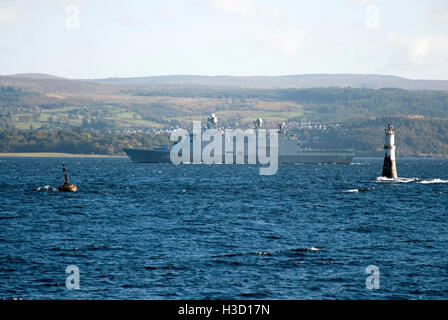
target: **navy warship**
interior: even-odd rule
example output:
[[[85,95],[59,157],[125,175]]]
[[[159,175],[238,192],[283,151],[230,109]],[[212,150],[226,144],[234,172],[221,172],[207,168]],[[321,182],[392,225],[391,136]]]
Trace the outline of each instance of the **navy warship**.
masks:
[[[354,156],[354,150],[327,150],[305,149],[300,148],[300,142],[297,135],[288,133],[284,130],[285,124],[283,123],[279,125],[278,134],[278,164],[308,163],[319,164],[350,164]],[[163,145],[163,146],[150,149],[122,149],[134,162],[147,163],[167,163],[171,162],[170,153],[173,146]],[[247,141],[245,141],[244,151],[237,151],[237,148],[232,147],[230,157],[224,146],[227,138],[222,130],[222,152],[220,155],[222,159],[221,163],[232,164],[237,164],[237,152],[244,152],[244,163],[248,163],[248,150]],[[207,120],[207,128],[217,128],[217,118],[213,113]],[[185,143],[190,143],[190,163],[194,163],[193,158],[193,135],[190,133],[190,139]],[[255,126],[254,130],[260,129],[263,122],[262,118],[254,121]],[[267,142],[268,148],[267,154],[269,155],[269,145]],[[204,147],[204,141],[202,141],[202,147]],[[231,159],[229,163],[228,159]]]

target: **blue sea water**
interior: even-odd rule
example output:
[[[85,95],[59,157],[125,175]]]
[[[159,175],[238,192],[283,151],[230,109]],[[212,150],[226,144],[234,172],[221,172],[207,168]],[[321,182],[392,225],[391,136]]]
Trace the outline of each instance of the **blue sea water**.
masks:
[[[353,165],[282,165],[275,176],[259,176],[257,166],[243,165],[200,165],[138,164],[124,158],[0,158],[0,298],[12,299],[448,299],[448,159],[397,159],[398,173],[403,178],[397,181],[378,179],[382,166],[382,159],[355,159]],[[79,187],[78,193],[62,193],[54,190],[60,184],[62,160],[66,164],[71,181]],[[80,269],[80,290],[66,289],[66,267],[74,264]],[[366,268],[370,265],[378,266],[380,274],[380,289],[366,289]]]

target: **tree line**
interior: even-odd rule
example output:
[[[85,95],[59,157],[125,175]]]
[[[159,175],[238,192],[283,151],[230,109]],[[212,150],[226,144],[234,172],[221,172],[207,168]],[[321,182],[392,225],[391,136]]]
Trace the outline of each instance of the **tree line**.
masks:
[[[127,133],[93,130],[87,130],[79,127],[74,129],[66,129],[50,130],[46,129],[28,130],[19,130],[14,128],[0,129],[0,152],[55,152],[85,154],[120,155],[124,155],[123,148],[151,148],[168,143],[168,137],[163,135],[150,135],[142,133]]]

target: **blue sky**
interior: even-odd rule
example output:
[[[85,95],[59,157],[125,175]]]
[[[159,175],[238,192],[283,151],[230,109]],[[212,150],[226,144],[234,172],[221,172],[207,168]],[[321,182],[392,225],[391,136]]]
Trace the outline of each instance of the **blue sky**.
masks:
[[[7,74],[39,72],[74,78],[125,77],[176,74],[225,75],[275,75],[321,73],[338,73],[389,74],[416,79],[448,79],[448,2],[444,0],[326,0],[304,1],[227,0],[142,1],[90,0],[0,0],[0,74]]]

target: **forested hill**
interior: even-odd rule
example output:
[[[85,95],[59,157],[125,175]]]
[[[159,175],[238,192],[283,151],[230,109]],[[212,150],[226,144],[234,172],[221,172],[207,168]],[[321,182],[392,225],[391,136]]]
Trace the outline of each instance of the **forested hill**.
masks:
[[[448,90],[448,80],[434,80],[412,79],[389,75],[367,74],[306,74],[271,76],[235,76],[221,75],[215,76],[193,75],[174,75],[120,78],[88,79],[69,79],[46,74],[19,74],[7,76],[0,76],[0,86],[10,85],[19,86],[32,86],[51,91],[59,91],[63,90],[67,92],[81,88],[90,92],[94,90],[115,90],[119,87],[133,87],[172,88],[256,88],[266,89],[281,88],[289,88],[344,87],[377,89],[382,88],[399,88],[409,90]]]
[[[308,114],[305,119],[332,121],[346,120],[348,118],[358,118],[401,115],[416,115],[428,117],[435,117],[448,118],[448,92],[440,91],[411,91],[394,88],[371,89],[363,88],[320,88],[298,89],[204,89],[185,88],[181,89],[142,89],[123,91],[123,93],[139,96],[155,97],[159,96],[175,98],[192,98],[225,99],[232,102],[236,100],[243,102],[251,101],[251,99],[257,99],[269,101],[278,101],[291,102],[302,105]]]
[[[141,85],[181,87],[204,87],[208,88],[213,87],[240,88],[286,88],[290,87],[299,88],[330,87],[341,87],[370,88],[375,89],[389,87],[411,90],[448,90],[448,81],[440,80],[414,80],[401,77],[387,75],[363,74],[306,74],[304,75],[266,76],[216,76],[182,75],[154,76],[148,77],[120,78],[95,79],[94,81],[98,83],[125,85]]]
[[[395,140],[398,156],[437,157],[448,157],[448,121],[440,119],[408,118],[409,117],[382,117],[381,118],[358,120],[357,122],[353,120],[342,123],[339,127],[328,127],[327,130],[316,130],[305,128],[296,130],[304,145],[310,146],[320,149],[342,149],[347,148],[354,149],[357,156],[382,156],[384,153],[384,132],[383,128],[388,124],[393,124],[396,132]]]
[[[79,153],[120,154],[123,147],[148,147],[162,143],[161,140],[144,138],[179,126],[190,127],[193,120],[204,120],[211,112],[217,115],[221,126],[246,128],[251,126],[254,119],[263,118],[267,127],[274,127],[279,123],[285,121],[289,130],[298,131],[304,147],[317,148],[337,147],[355,149],[358,155],[379,155],[382,151],[383,129],[389,122],[397,127],[397,144],[401,155],[427,155],[448,156],[448,91],[428,91],[391,88],[374,89],[362,88],[283,88],[279,89],[203,87],[186,88],[137,86],[97,83],[47,77],[42,79],[38,75],[25,80],[16,76],[11,83],[0,76],[0,152],[40,151],[63,152],[74,150]]]

